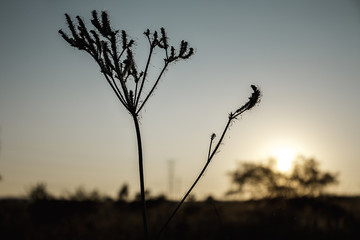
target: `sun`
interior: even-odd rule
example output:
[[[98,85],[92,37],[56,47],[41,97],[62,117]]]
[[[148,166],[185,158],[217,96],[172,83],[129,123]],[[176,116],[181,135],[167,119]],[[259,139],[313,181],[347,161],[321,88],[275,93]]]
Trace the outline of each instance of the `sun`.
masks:
[[[274,151],[274,154],[277,160],[277,166],[278,170],[285,172],[289,170],[291,168],[292,162],[293,161],[295,157],[295,153],[292,149],[288,148],[279,148]]]

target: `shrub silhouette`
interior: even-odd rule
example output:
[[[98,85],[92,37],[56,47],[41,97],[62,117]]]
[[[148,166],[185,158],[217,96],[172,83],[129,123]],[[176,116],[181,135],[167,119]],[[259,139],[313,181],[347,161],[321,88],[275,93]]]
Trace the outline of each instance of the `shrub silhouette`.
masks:
[[[28,190],[28,194],[27,194],[30,199],[34,201],[50,200],[53,199],[53,196],[48,192],[47,187],[45,183],[37,183],[36,185],[32,187]]]
[[[86,191],[86,189],[85,188],[80,186],[73,192],[75,193],[70,193],[67,198],[72,201],[85,202],[83,201],[99,202],[103,200],[104,199],[101,195],[96,189],[91,191]]]
[[[149,52],[147,56],[147,60],[143,70],[140,72],[134,58],[133,48],[135,41],[129,38],[125,31],[114,30],[111,26],[108,14],[103,11],[100,17],[97,11],[93,10],[91,22],[94,28],[89,31],[81,17],[76,16],[76,24],[69,15],[65,14],[67,25],[71,35],[66,34],[63,30],[59,30],[61,37],[69,44],[73,47],[86,52],[95,60],[108,83],[121,103],[129,113],[133,119],[137,140],[140,184],[140,194],[142,205],[142,216],[145,239],[149,239],[144,177],[143,162],[142,139],[139,124],[139,114],[149,99],[152,95],[165,71],[171,64],[181,60],[189,59],[194,53],[194,49],[190,47],[188,42],[181,40],[179,49],[169,45],[167,34],[164,28],[160,28],[160,32],[155,31],[151,32],[148,28],[144,33],[149,45]],[[206,164],[196,180],[179,204],[164,226],[161,231],[163,231],[166,227],[194,187],[218,150],[227,131],[232,122],[244,112],[254,107],[260,98],[260,91],[256,86],[251,85],[253,92],[248,101],[242,106],[229,114],[228,121],[222,134],[218,142],[213,146],[215,134],[211,135],[209,150]],[[148,79],[149,69],[155,50],[161,50],[163,53],[163,61],[161,69],[158,75],[152,81]],[[144,89],[149,89],[147,93]]]
[[[128,199],[129,195],[129,189],[128,184],[123,184],[118,193],[118,201],[126,201]]]
[[[287,198],[291,197],[312,196],[317,196],[321,194],[328,185],[335,184],[338,182],[337,178],[339,174],[327,172],[322,172],[319,168],[319,164],[315,159],[311,158],[307,159],[301,156],[299,156],[294,163],[294,166],[292,170],[289,174],[276,170],[274,160],[270,160],[267,164],[247,162],[243,162],[236,170],[230,173],[231,180],[237,187],[225,193],[228,195],[239,194],[248,194],[253,198],[276,197],[283,197]]]

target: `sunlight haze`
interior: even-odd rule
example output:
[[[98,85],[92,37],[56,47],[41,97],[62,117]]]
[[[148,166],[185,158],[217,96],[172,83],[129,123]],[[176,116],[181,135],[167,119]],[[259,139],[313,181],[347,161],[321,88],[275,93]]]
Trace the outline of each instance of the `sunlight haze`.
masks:
[[[279,148],[275,150],[274,155],[275,153],[275,158],[277,161],[277,166],[280,171],[286,171],[290,169],[292,164],[292,162],[296,156],[294,151],[292,149],[288,148]]]

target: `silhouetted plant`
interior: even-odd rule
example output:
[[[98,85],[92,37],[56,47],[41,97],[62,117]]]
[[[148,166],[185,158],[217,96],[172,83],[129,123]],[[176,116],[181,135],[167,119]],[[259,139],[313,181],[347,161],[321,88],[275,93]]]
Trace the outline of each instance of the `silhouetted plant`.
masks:
[[[209,195],[205,198],[205,202],[212,202],[216,201],[214,197],[212,195]]]
[[[96,189],[91,191],[86,191],[86,189],[85,188],[80,186],[73,192],[75,193],[69,193],[67,198],[72,201],[77,201],[81,202],[86,201],[91,201],[98,202],[103,200],[103,198],[99,192]]]
[[[168,200],[166,195],[164,194],[160,194],[151,198],[152,201],[160,202],[164,202]]]
[[[148,231],[143,164],[142,144],[139,123],[139,115],[144,106],[156,88],[163,74],[170,64],[180,60],[184,60],[193,55],[194,51],[186,41],[182,40],[178,51],[174,47],[169,45],[167,35],[165,29],[161,27],[160,32],[156,31],[152,32],[148,29],[144,32],[149,44],[149,52],[144,70],[138,72],[138,67],[135,61],[133,52],[134,40],[130,39],[125,31],[114,30],[111,26],[107,12],[102,12],[100,17],[95,9],[92,13],[92,18],[91,22],[95,29],[88,30],[81,17],[77,16],[75,24],[68,14],[65,14],[67,24],[71,34],[70,36],[65,33],[61,30],[58,31],[65,41],[77,49],[85,51],[91,55],[98,64],[103,75],[121,103],[131,115],[134,123],[137,139],[139,167],[140,191],[145,239],[148,239]],[[217,144],[213,147],[214,140],[217,135],[211,134],[209,150],[206,163],[203,169],[194,183],[179,204],[162,229],[166,227],[201,177],[214,156],[216,154],[231,123],[244,112],[252,108],[259,100],[260,96],[260,92],[256,86],[251,85],[253,92],[247,103],[229,114],[227,123]],[[153,54],[156,49],[162,49],[164,56],[163,63],[160,72],[152,82],[147,79],[150,64]],[[145,93],[145,85],[150,83],[149,91]]]
[[[142,199],[142,197],[141,192],[137,192],[134,197],[134,201],[141,201]],[[150,190],[146,189],[144,193],[146,198],[146,199],[150,198],[151,195]]]
[[[139,123],[139,114],[156,88],[163,74],[170,64],[180,60],[188,59],[194,52],[193,48],[190,48],[188,42],[182,40],[180,44],[180,49],[176,51],[175,47],[169,45],[167,35],[165,29],[161,27],[160,32],[156,31],[152,32],[148,29],[144,32],[149,44],[149,53],[147,59],[146,65],[143,71],[138,71],[138,67],[133,56],[133,48],[135,41],[129,38],[125,31],[114,30],[110,24],[110,20],[107,13],[103,11],[99,17],[98,12],[94,10],[92,13],[92,18],[91,23],[95,28],[89,31],[81,17],[77,16],[75,24],[68,14],[65,14],[68,27],[71,33],[71,37],[61,30],[58,31],[65,41],[77,49],[85,51],[90,54],[100,67],[102,73],[121,103],[128,111],[132,117],[134,123],[137,138],[138,148],[139,171],[143,221],[145,235],[145,239],[148,239],[147,215],[145,197],[145,188],[143,168],[143,163],[142,144]],[[160,72],[153,82],[147,80],[149,67],[153,54],[156,49],[163,49],[164,57],[163,65]],[[149,92],[145,93],[145,84],[150,84]]]
[[[128,184],[123,184],[123,185],[120,189],[118,193],[118,201],[126,201],[128,199],[129,195],[129,189]]]
[[[256,104],[260,102],[261,93],[259,89],[255,85],[251,85],[253,92],[246,103],[237,109],[233,112],[230,112],[228,116],[228,120],[224,129],[218,141],[213,148],[214,142],[215,137],[216,139],[216,134],[212,133],[209,146],[207,159],[205,165],[196,179],[175,209],[159,232],[160,237],[164,231],[181,206],[189,195],[204,173],[213,158],[218,151],[220,146],[221,145],[226,134],[231,124],[243,113],[248,110],[252,109]]]
[[[196,200],[197,199],[195,194],[190,194],[188,195],[186,200],[188,201],[186,202],[195,202]]]
[[[253,198],[276,197],[283,197],[287,198],[305,196],[316,196],[322,193],[327,186],[338,182],[336,173],[324,172],[321,171],[318,166],[318,162],[314,159],[309,159],[299,156],[294,163],[294,166],[289,174],[276,170],[275,167],[274,161],[270,160],[268,164],[245,162],[241,163],[238,169],[230,173],[233,182],[237,187],[227,192],[227,195],[231,195],[241,193],[249,193]]]

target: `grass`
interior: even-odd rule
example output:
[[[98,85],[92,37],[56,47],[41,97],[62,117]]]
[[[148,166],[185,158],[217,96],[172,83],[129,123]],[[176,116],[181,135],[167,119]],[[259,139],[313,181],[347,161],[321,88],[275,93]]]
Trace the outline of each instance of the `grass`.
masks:
[[[317,198],[273,199],[238,202],[220,202],[216,201],[194,202],[186,202],[163,234],[162,239],[269,239],[360,239],[360,197],[323,197]],[[94,239],[124,239],[128,240],[137,239],[143,239],[142,220],[138,212],[141,207],[141,202],[116,202],[112,201],[98,202],[85,201],[81,202],[60,200],[30,202],[26,200],[1,200],[0,205],[0,233],[1,239],[85,239],[89,240]],[[149,227],[150,233],[155,233],[174,208],[175,202],[153,200],[148,203]],[[149,236],[153,239],[157,236]]]

